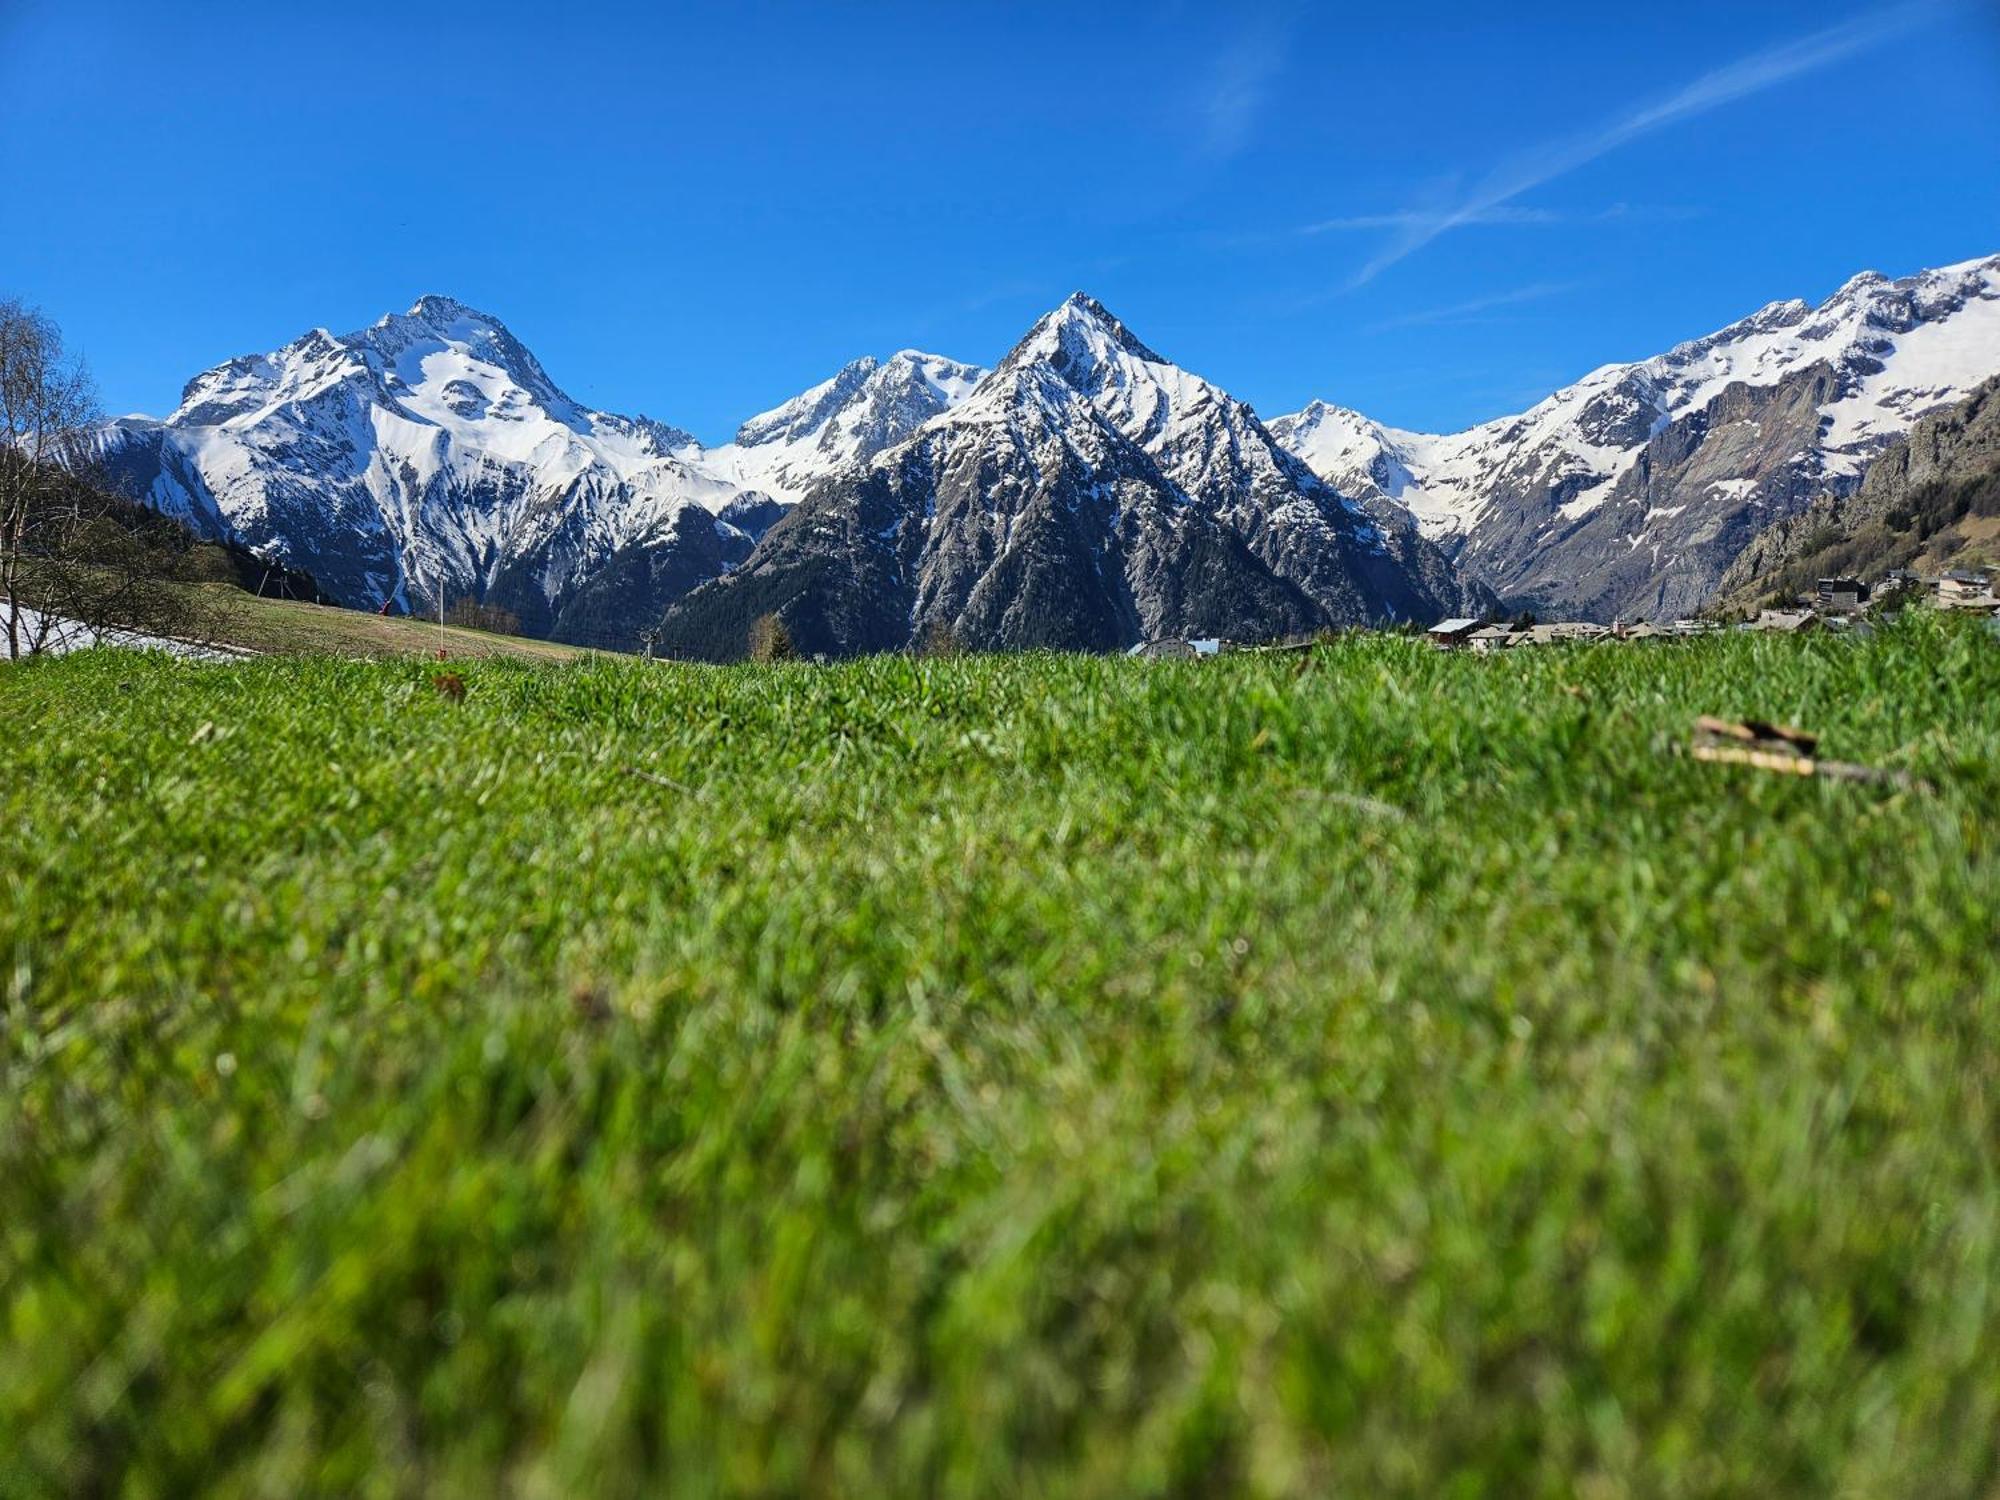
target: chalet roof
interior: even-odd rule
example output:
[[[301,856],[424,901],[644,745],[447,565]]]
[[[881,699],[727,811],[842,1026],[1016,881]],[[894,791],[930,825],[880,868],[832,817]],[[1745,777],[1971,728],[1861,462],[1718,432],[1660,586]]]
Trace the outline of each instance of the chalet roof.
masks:
[[[1782,632],[1794,632],[1813,624],[1817,618],[1811,611],[1780,611],[1768,610],[1761,613],[1753,623],[1754,628]]]

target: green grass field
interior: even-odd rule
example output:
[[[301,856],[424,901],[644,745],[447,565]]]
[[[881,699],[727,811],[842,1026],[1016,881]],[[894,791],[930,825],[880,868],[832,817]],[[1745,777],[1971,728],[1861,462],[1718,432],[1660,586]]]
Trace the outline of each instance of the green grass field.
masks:
[[[12,1495],[1992,1496],[2000,1484],[2000,646],[1981,627],[1913,611],[1872,639],[1747,637],[1452,657],[1384,636],[1289,655],[1146,663],[1079,657],[877,659],[830,667],[465,664],[462,703],[437,693],[424,663],[290,659],[204,667],[100,652],[0,669],[0,1485]],[[1919,772],[1934,795],[1704,766],[1673,753],[1701,711],[1785,719],[1822,731],[1826,754]]]

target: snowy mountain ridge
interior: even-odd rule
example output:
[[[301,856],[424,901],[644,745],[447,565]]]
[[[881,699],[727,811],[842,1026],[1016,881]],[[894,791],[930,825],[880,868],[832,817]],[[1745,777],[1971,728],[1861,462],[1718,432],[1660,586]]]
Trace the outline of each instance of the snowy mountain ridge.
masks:
[[[1581,549],[1586,572],[1607,567],[1617,545],[1668,571],[1684,561],[1689,546],[1713,553],[1737,540],[1737,510],[1755,511],[1760,525],[1802,504],[1811,491],[1851,489],[1871,459],[1927,412],[1952,404],[2000,369],[2000,255],[1890,279],[1869,271],[1853,277],[1817,307],[1799,299],[1771,303],[1748,317],[1651,358],[1601,367],[1521,413],[1448,435],[1402,431],[1321,401],[1270,424],[1280,440],[1338,488],[1383,496],[1408,510],[1425,533],[1450,548],[1462,569],[1509,597],[1537,594],[1563,604],[1642,609],[1693,602],[1713,559],[1688,564],[1685,578],[1649,603],[1633,569],[1598,581],[1594,596],[1565,598],[1559,579]],[[1774,391],[1823,370],[1823,387],[1806,406],[1784,402],[1787,435],[1799,441],[1785,452],[1739,443],[1727,462],[1708,417],[1730,388]],[[1663,458],[1700,475],[1702,487],[1663,493],[1654,471]],[[1708,449],[1699,463],[1688,443]],[[1740,411],[1733,421],[1763,421]]]
[[[861,461],[909,435],[926,420],[963,402],[988,372],[982,368],[907,348],[882,361],[867,355],[848,364],[834,376],[740,426],[733,442],[705,449],[689,438],[679,453],[687,462],[721,481],[786,502],[796,501],[813,480],[843,464]]]
[[[866,457],[963,397],[984,371],[913,351],[852,364],[826,384],[746,425],[734,444],[705,450],[689,433],[651,419],[590,410],[568,396],[500,320],[448,297],[431,296],[347,336],[317,328],[275,351],[236,358],[194,377],[165,421],[125,417],[96,431],[94,458],[129,492],[209,534],[237,537],[270,556],[312,572],[330,594],[360,608],[475,596],[516,611],[531,630],[560,630],[564,607],[611,558],[654,547],[681,552],[696,576],[710,576],[741,557],[771,518],[819,474]]]
[[[1322,400],[1272,422],[1272,430],[1330,482],[1361,475],[1411,510],[1428,534],[1443,537],[1475,529],[1489,495],[1481,485],[1531,453],[1555,473],[1584,479],[1562,510],[1572,520],[1604,501],[1611,483],[1637,460],[1642,443],[1682,413],[1703,407],[1733,381],[1765,387],[1821,359],[1850,371],[1853,379],[1827,407],[1826,473],[1857,477],[1870,453],[1901,436],[1918,415],[1961,398],[2000,365],[2000,254],[1893,280],[1871,271],[1854,276],[1818,307],[1798,299],[1776,302],[1737,322],[1648,359],[1603,365],[1523,412],[1446,435],[1391,428]],[[1379,461],[1388,481],[1374,475]]]
[[[1462,603],[1445,559],[1405,524],[1387,530],[1280,446],[1249,407],[1155,353],[1097,301],[1078,292],[1040,319],[971,393],[899,443],[820,479],[738,568],[694,590],[671,609],[663,626],[671,649],[726,658],[743,653],[752,621],[775,613],[800,648],[837,655],[941,638],[980,648],[1108,649],[1180,634],[1266,639],[1334,625],[1435,616]]]
[[[1037,322],[992,371],[912,349],[854,361],[710,447],[668,423],[589,409],[569,396],[498,318],[436,295],[346,336],[318,327],[274,351],[235,358],[193,378],[166,419],[125,418],[97,429],[94,454],[116,486],[211,535],[229,536],[317,577],[331,595],[359,608],[472,597],[516,613],[528,631],[621,646],[685,594],[746,562],[775,522],[833,478],[876,474],[981,507],[991,523],[961,524],[954,566],[995,567],[1056,493],[1103,535],[1062,539],[1080,557],[1143,543],[1162,569],[1184,565],[1170,519],[1200,513],[1201,526],[1220,571],[1256,591],[1274,579],[1306,600],[1241,617],[1357,619],[1453,594],[1601,616],[1676,613],[1699,607],[1750,536],[1822,495],[1852,489],[1872,456],[2000,369],[2000,255],[1903,277],[1855,276],[1819,305],[1786,300],[1648,359],[1603,366],[1523,412],[1448,435],[1399,430],[1324,401],[1271,421],[1147,347],[1100,304],[1078,292]],[[1105,638],[1192,614],[1148,578],[1089,625]],[[966,479],[910,468],[913,443],[932,461],[968,464]],[[941,619],[946,607],[929,599],[911,618]],[[1225,617],[1208,591],[1204,619]]]

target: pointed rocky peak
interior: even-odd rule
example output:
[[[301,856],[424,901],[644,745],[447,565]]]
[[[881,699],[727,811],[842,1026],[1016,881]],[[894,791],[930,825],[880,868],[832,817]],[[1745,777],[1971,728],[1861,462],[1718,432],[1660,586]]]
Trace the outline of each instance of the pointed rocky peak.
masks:
[[[495,362],[508,363],[533,362],[533,358],[499,318],[448,296],[428,294],[419,297],[406,312],[386,314],[368,329],[348,338],[380,347],[400,347],[427,340],[506,357]]]
[[[344,351],[345,346],[326,328],[318,326],[285,346],[280,353],[307,358],[320,358],[336,355]]]
[[[485,338],[515,342],[513,336],[501,319],[452,297],[436,294],[425,294],[417,299],[404,314],[386,316],[376,324],[381,327],[401,320],[423,326],[443,338],[464,341]]]
[[[1322,462],[1373,458],[1375,454],[1395,446],[1389,430],[1358,411],[1315,398],[1298,412],[1273,418],[1267,425],[1276,441],[1317,469]]]
[[[946,406],[954,405],[965,398],[989,372],[982,367],[963,363],[923,351],[905,348],[896,352],[881,367],[879,383],[893,388],[928,389]]]
[[[1850,278],[1828,299],[1829,303],[1853,300],[1870,291],[1889,284],[1888,278],[1878,271],[1870,269],[1861,271]]]
[[[419,296],[408,310],[407,317],[429,320],[441,320],[473,318],[483,321],[496,321],[459,300],[447,295],[427,293]]]
[[[1302,437],[1321,431],[1338,431],[1368,434],[1379,438],[1386,430],[1378,423],[1356,410],[1315,398],[1297,412],[1272,419],[1268,425],[1274,434],[1290,434]]]
[[[580,421],[583,409],[558,387],[533,354],[500,319],[449,296],[428,294],[419,297],[405,313],[385,315],[369,328],[349,336],[343,343],[366,349],[392,388],[416,386],[426,380],[424,361],[434,352],[449,351],[455,358],[447,363],[470,360],[499,371],[562,422]]]
[[[1078,290],[1039,321],[1002,361],[999,369],[1012,369],[1035,363],[1045,364],[1080,388],[1090,383],[1091,370],[1134,360],[1163,366],[1169,363],[1143,343],[1119,319],[1094,298]]]
[[[1296,413],[1273,419],[1267,426],[1275,442],[1343,493],[1358,496],[1376,493],[1409,508],[1421,504],[1421,484],[1413,470],[1406,444],[1430,441],[1418,435],[1393,431],[1357,411],[1316,399]]]

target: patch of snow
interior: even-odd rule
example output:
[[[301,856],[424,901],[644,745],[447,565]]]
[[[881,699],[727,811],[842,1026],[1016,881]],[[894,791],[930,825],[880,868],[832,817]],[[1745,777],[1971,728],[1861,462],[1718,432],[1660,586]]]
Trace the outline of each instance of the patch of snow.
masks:
[[[98,629],[65,617],[45,614],[24,606],[20,612],[20,635],[24,650],[32,643],[36,655],[63,655],[96,647],[133,650],[158,650],[187,660],[215,662],[240,659],[241,654],[218,646],[208,646],[116,628]],[[7,660],[5,652],[5,624],[9,606],[0,599],[0,662]]]

